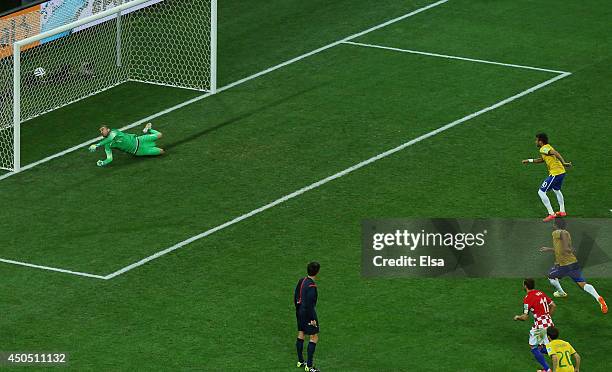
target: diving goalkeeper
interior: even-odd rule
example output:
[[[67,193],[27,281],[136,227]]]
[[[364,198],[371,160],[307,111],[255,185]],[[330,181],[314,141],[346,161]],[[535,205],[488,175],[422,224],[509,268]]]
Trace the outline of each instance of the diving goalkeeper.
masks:
[[[95,152],[98,147],[104,147],[106,155],[106,160],[97,160],[97,166],[102,167],[107,165],[112,162],[113,158],[112,149],[116,149],[137,156],[156,156],[164,154],[164,150],[156,146],[156,141],[162,137],[162,133],[153,129],[151,123],[147,123],[143,130],[143,135],[128,134],[116,129],[111,129],[106,126],[99,127],[99,131],[104,138],[100,143],[92,144],[89,148],[90,152]]]

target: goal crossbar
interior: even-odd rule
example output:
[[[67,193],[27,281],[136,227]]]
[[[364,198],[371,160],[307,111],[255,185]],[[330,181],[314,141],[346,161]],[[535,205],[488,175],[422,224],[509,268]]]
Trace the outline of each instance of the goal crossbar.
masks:
[[[59,34],[76,28],[83,25],[105,18],[112,16],[139,5],[150,1],[152,0],[135,0],[116,6],[106,10],[56,28],[21,40],[14,43],[14,53],[20,51],[21,46],[30,44]]]

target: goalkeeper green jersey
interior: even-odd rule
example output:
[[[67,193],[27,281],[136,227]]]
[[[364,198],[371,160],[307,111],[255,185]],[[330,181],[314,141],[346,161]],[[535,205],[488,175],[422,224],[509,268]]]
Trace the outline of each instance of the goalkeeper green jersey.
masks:
[[[98,143],[98,147],[104,146],[105,150],[112,148],[114,148],[130,154],[135,154],[138,144],[137,136],[133,134],[128,134],[116,129],[112,129],[109,134],[105,139]]]
[[[108,136],[103,140],[97,144],[97,147],[104,147],[107,158],[103,162],[103,166],[113,161],[112,149],[114,148],[127,153],[132,154],[136,154],[138,147],[139,142],[136,135],[132,134],[128,134],[116,129],[112,129]]]

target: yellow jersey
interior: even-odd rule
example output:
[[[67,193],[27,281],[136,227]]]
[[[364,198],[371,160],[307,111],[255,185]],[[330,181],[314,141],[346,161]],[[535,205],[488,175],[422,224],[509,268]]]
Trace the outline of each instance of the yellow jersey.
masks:
[[[565,230],[553,230],[552,235],[553,244],[555,259],[555,264],[562,266],[569,265],[578,261],[576,257],[573,252],[571,236],[570,233]],[[565,238],[569,247],[572,248],[572,252],[568,253],[563,248],[562,233],[564,233]]]
[[[550,175],[553,176],[559,175],[565,173],[565,168],[561,161],[557,157],[553,155],[548,155],[554,148],[550,144],[546,144],[539,148],[540,155],[544,161],[548,169]]]
[[[572,346],[568,342],[561,340],[557,339],[551,341],[546,345],[549,356],[556,355],[557,357],[557,365],[553,369],[557,372],[573,372],[575,371],[572,358],[572,355],[576,354],[576,352]]]

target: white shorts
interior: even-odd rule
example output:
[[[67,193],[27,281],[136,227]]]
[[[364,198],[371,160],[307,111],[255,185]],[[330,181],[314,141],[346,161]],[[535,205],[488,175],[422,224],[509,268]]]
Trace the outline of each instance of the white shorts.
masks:
[[[549,342],[546,332],[546,328],[541,328],[535,329],[531,328],[529,335],[529,345],[533,346],[542,345],[547,345]]]

